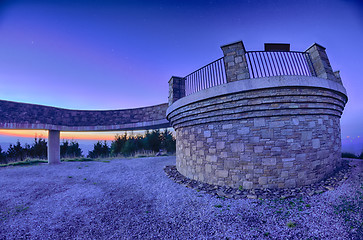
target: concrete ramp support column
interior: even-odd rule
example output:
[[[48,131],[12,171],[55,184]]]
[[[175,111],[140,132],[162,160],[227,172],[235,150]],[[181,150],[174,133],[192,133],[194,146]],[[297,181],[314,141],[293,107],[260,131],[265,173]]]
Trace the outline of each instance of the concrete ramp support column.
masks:
[[[60,131],[54,130],[49,130],[48,133],[48,164],[60,164]]]

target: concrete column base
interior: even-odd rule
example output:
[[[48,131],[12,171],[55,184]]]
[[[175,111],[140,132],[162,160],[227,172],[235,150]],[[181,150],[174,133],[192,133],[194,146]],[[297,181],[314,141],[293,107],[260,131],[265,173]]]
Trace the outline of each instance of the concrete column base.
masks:
[[[48,164],[60,164],[60,131],[54,130],[49,130],[48,133]]]

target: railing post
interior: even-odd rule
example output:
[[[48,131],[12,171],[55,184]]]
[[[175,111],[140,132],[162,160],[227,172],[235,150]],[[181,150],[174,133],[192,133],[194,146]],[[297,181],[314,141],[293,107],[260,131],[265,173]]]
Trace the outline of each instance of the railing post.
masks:
[[[169,106],[179,99],[185,96],[185,79],[181,77],[172,76],[170,80],[169,81],[169,95],[168,100]]]
[[[244,79],[248,79],[250,78],[250,74],[248,68],[246,56],[246,51],[245,49],[242,41],[237,42],[221,46],[224,56],[224,62],[226,74],[227,83]]]
[[[315,43],[310,47],[305,51],[305,52],[309,53],[312,64],[315,70],[316,76],[322,78],[329,79],[337,82],[342,83],[341,80],[337,78],[333,72],[332,68],[330,64],[329,60],[324,47],[316,43]]]

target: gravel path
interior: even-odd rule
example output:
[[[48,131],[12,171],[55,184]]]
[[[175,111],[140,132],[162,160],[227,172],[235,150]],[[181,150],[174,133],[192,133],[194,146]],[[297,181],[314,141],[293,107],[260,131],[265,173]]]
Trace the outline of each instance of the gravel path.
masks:
[[[362,204],[363,184],[363,161],[351,161],[354,166],[350,177],[338,189],[309,197],[290,199],[255,200],[247,199],[236,200],[217,198],[207,194],[203,194],[175,183],[166,176],[163,170],[163,166],[175,164],[175,157],[156,157],[152,158],[122,159],[105,162],[70,162],[55,166],[41,165],[25,167],[0,168],[0,239],[309,239],[362,239]]]

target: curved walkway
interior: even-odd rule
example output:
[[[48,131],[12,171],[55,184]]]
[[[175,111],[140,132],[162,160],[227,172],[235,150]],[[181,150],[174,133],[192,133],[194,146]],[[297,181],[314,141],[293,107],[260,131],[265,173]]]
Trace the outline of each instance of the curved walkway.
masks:
[[[153,129],[169,127],[169,122],[165,119],[168,103],[152,106],[132,109],[112,110],[72,110],[40,105],[15,102],[0,100],[0,129],[39,129],[63,131],[104,131],[148,129]]]

